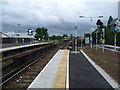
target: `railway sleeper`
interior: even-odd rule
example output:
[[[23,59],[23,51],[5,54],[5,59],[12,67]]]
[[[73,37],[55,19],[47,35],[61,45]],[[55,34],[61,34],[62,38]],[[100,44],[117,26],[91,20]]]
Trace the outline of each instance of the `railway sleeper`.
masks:
[[[37,77],[35,76],[31,77],[27,75],[24,75],[23,78],[26,79],[33,79]]]
[[[24,54],[22,53],[21,55],[17,56],[13,59],[13,63],[12,67],[13,67],[17,68],[11,72],[4,77],[3,76],[2,81],[5,81],[6,80],[13,75],[19,71],[24,67],[30,63],[34,60],[35,60],[41,56],[38,55],[42,52],[44,52],[44,54],[48,51],[48,52],[57,45],[51,45],[53,46],[46,47],[35,52],[30,51],[32,52],[30,53]],[[29,74],[30,77],[33,76],[31,77],[36,76],[38,75],[38,73],[34,74],[36,73],[32,74]],[[46,55],[44,55],[44,56],[45,56]]]
[[[42,69],[38,69],[36,70],[32,69],[31,71],[33,72],[37,72],[36,73],[40,71]]]
[[[28,74],[35,74],[37,73],[33,71],[29,71],[29,72],[26,73]]]
[[[27,75],[32,76],[37,76],[39,74],[37,73],[27,73]]]
[[[34,80],[27,78],[29,79],[22,79],[18,82],[21,83],[30,83]]]
[[[16,87],[16,88],[20,88],[23,89],[27,88],[27,85],[28,87],[30,83],[19,83]]]

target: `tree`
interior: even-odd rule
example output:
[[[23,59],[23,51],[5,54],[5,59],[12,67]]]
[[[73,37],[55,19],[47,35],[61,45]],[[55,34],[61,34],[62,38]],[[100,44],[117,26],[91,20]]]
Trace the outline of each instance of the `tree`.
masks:
[[[110,23],[111,23],[113,19],[112,16],[110,16],[108,21],[108,25],[107,26],[101,25],[103,26],[98,26],[96,30],[92,32],[93,40],[94,43],[96,40],[96,36],[95,31],[99,30],[100,28],[102,30],[103,28],[105,31],[105,44],[114,45],[114,33],[112,32],[110,32],[110,26],[111,28]],[[120,33],[117,33],[117,45],[120,46],[120,41],[119,43],[120,39],[119,36],[120,38]],[[98,39],[100,39],[100,34],[101,36],[102,32],[101,30],[100,32],[98,32]],[[96,25],[100,25],[100,21],[97,21]],[[89,35],[84,35],[87,36]],[[98,43],[99,43],[99,42],[98,41]]]
[[[50,40],[62,40],[63,38],[63,36],[56,36],[54,35],[50,37]]]
[[[86,33],[85,35],[84,33],[84,37],[90,37],[90,33]]]
[[[114,42],[114,34],[111,32],[110,32],[108,27],[105,27],[105,38],[106,44],[113,44]]]
[[[56,36],[54,35],[50,38],[53,40],[57,39],[56,38]]]
[[[48,38],[48,29],[43,27],[42,28],[38,27],[35,32],[36,32],[36,35],[34,36],[37,40],[41,39],[39,40],[44,40],[42,39],[47,40]]]
[[[105,31],[105,38],[104,36],[105,40],[105,44],[113,44],[114,40],[114,34],[113,33],[109,31],[108,27],[104,26],[102,26],[98,27],[93,33],[92,31],[93,41],[94,42],[96,42],[96,36],[95,32],[100,29],[102,30],[103,28]],[[98,34],[98,40],[99,38],[98,42],[99,44],[100,37],[103,32],[101,31],[99,31]]]
[[[63,34],[63,38],[65,37],[69,37],[68,36],[67,34]]]

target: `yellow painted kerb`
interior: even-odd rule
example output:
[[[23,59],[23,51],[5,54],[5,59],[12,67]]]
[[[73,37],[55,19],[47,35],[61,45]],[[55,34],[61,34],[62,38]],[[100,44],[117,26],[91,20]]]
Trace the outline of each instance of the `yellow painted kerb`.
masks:
[[[57,73],[57,74],[54,81],[53,88],[66,88],[66,85],[69,85],[65,83],[69,83],[68,82],[67,78],[68,80],[67,75],[68,77],[67,73],[68,73],[67,69],[69,69],[67,67],[68,63],[67,65],[68,60],[69,50],[64,50],[64,54],[63,54],[61,62],[60,61],[59,67]],[[67,87],[68,89],[68,86]]]

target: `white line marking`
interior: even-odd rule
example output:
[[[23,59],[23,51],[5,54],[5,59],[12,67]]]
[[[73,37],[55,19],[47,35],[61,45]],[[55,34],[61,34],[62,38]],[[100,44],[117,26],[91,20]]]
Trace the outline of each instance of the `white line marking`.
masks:
[[[67,75],[66,82],[66,86],[67,90],[69,90],[69,52],[68,50],[67,59]]]
[[[111,86],[117,90],[120,90],[119,85],[116,81],[109,76],[103,69],[94,62],[92,61],[94,60],[92,60],[85,54],[83,50],[80,50],[83,54],[88,60],[95,68],[105,79]]]

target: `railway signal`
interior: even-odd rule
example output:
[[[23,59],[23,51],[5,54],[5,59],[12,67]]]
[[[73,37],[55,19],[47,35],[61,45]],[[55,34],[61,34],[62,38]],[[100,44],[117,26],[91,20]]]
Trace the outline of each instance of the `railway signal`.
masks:
[[[104,54],[104,50],[105,38],[105,29],[104,28],[102,29],[103,35],[102,44],[103,44],[102,48],[103,46],[103,52]]]
[[[93,18],[103,18],[103,16],[100,15],[100,16],[97,17],[85,17],[85,16],[79,16],[79,18],[90,18],[91,24],[93,20]],[[90,47],[92,48],[92,41],[94,40],[92,39],[92,32],[90,36]],[[99,23],[98,21],[97,23]],[[100,20],[99,20],[100,21]],[[101,22],[100,22],[101,23]]]
[[[75,41],[75,55],[77,52],[77,23],[74,27],[75,31],[76,29],[75,36],[76,36]]]
[[[75,37],[73,41],[74,42],[74,45],[73,48],[75,48],[74,51],[71,52],[76,54],[80,52],[77,51],[77,24],[74,26],[74,29],[75,29]],[[75,42],[74,41],[75,41]]]
[[[85,36],[80,36],[81,42],[81,48],[82,50],[82,45],[84,37]]]
[[[33,35],[33,30],[32,29],[28,29],[28,35],[31,35],[29,36]]]
[[[96,51],[97,49],[98,37],[98,33],[100,33],[100,42],[102,45],[103,52],[104,54],[104,50],[105,38],[105,28],[101,28],[97,30],[96,31]],[[98,28],[104,25],[103,24],[103,23],[99,18],[96,24]]]
[[[31,37],[33,34],[33,30],[32,29],[28,29],[28,34],[30,37],[30,44],[32,40],[31,41],[32,38]]]
[[[98,43],[98,31],[94,32],[96,33],[96,49],[97,51]]]

